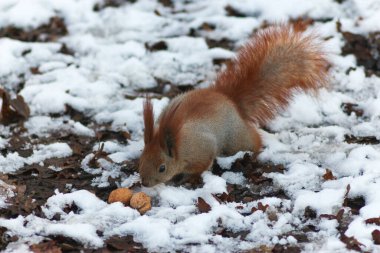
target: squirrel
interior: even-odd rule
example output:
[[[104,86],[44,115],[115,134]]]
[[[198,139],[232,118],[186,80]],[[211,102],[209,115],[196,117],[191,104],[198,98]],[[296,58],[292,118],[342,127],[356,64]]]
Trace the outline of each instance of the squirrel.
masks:
[[[258,32],[248,42],[217,76],[213,84],[206,88],[192,90],[176,96],[162,112],[155,124],[154,120],[153,105],[148,97],[143,101],[144,136],[145,145],[139,163],[139,169],[142,185],[148,187],[167,182],[179,175],[198,175],[212,167],[214,160],[217,156],[230,156],[239,151],[252,151],[257,154],[263,144],[257,128],[264,125],[274,118],[278,112],[284,109],[292,98],[294,91],[299,90],[316,94],[319,88],[327,86],[329,63],[316,34],[311,33],[307,34],[294,26],[282,24],[269,27]]]

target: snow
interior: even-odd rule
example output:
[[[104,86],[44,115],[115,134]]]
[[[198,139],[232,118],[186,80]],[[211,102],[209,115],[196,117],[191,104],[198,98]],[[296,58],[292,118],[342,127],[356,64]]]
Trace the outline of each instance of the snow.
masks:
[[[343,201],[345,191],[342,189],[337,190],[335,189],[325,189],[316,193],[312,191],[307,190],[298,192],[294,205],[294,212],[303,211],[308,206],[316,210],[318,210],[318,214],[328,214],[335,213]]]
[[[227,171],[222,174],[222,178],[226,180],[227,183],[233,184],[237,184],[244,185],[245,183],[245,178],[243,174],[244,173],[238,172],[240,173],[235,173]]]
[[[26,3],[23,3],[19,1],[8,1],[6,0],[1,2],[0,9],[6,15],[2,15],[0,21],[1,26],[14,25],[20,27],[24,27],[33,28],[37,26],[42,23],[46,23],[47,20],[54,15],[54,11],[45,5],[49,3],[46,1],[31,0]]]
[[[155,1],[143,0],[95,12],[92,7],[100,0],[27,0],[1,0],[0,5],[0,28],[13,26],[29,30],[46,23],[54,16],[62,17],[68,29],[68,34],[57,41],[48,43],[26,42],[0,37],[0,82],[14,96],[21,81],[26,81],[20,92],[31,109],[31,117],[23,124],[28,134],[43,138],[57,132],[96,138],[93,127],[63,115],[69,105],[98,124],[108,125],[115,131],[128,131],[132,138],[125,143],[114,141],[104,141],[104,150],[111,160],[99,159],[102,168],[90,168],[88,164],[94,154],[84,155],[79,169],[95,175],[92,187],[109,187],[109,178],[120,178],[116,185],[127,188],[139,181],[138,173],[126,174],[121,164],[139,157],[143,148],[142,97],[138,90],[153,88],[160,82],[166,85],[190,85],[202,87],[211,84],[218,68],[212,64],[214,59],[228,59],[235,56],[235,52],[218,47],[210,48],[207,41],[229,38],[235,50],[242,45],[264,21],[281,22],[306,16],[317,20],[311,28],[323,37],[332,64],[331,75],[332,87],[321,90],[319,96],[314,98],[309,94],[295,94],[291,105],[259,133],[263,136],[264,148],[258,157],[260,161],[284,165],[284,173],[273,172],[265,175],[273,181],[274,187],[265,191],[283,190],[290,199],[265,198],[247,203],[219,203],[212,195],[227,192],[227,183],[252,187],[242,173],[228,171],[235,160],[243,157],[246,152],[240,152],[231,157],[217,158],[217,162],[224,171],[221,177],[206,172],[202,174],[203,187],[192,189],[161,184],[153,188],[140,188],[153,198],[153,208],[142,216],[136,211],[119,203],[108,204],[86,190],[74,189],[68,185],[69,193],[57,192],[48,199],[42,208],[45,218],[32,214],[11,219],[0,218],[0,225],[20,238],[19,242],[9,244],[5,252],[26,252],[30,244],[39,242],[49,235],[65,235],[91,248],[103,247],[106,239],[114,235],[130,235],[151,252],[183,251],[190,252],[234,252],[248,250],[265,245],[298,245],[297,238],[285,234],[304,226],[303,214],[306,207],[312,208],[318,214],[336,214],[342,206],[347,185],[351,185],[348,197],[364,197],[365,205],[348,225],[347,236],[353,236],[364,245],[366,251],[380,251],[380,247],[373,243],[371,232],[380,226],[365,224],[366,219],[380,216],[380,177],[380,144],[366,145],[345,142],[345,135],[380,137],[380,78],[376,76],[367,77],[364,68],[358,65],[354,55],[340,56],[345,41],[336,29],[336,21],[341,21],[343,31],[364,34],[380,30],[380,3],[376,0],[349,0],[341,4],[333,0],[288,1],[272,0],[245,1],[241,0],[173,1],[173,10]],[[15,152],[0,153],[0,173],[5,174],[15,173],[26,165],[39,164],[50,158],[68,158],[74,153],[71,147],[63,142],[32,145],[33,153],[27,158]],[[338,238],[337,221],[321,218],[314,225],[320,231],[311,235],[312,240],[303,245],[305,252],[346,252],[345,246]],[[8,199],[15,196],[16,188],[0,179],[0,208],[8,208]],[[364,112],[364,116],[348,115],[342,111],[341,103],[354,103]],[[245,239],[224,237],[214,232],[221,227],[234,232],[249,232]],[[0,146],[2,150],[9,146],[10,128],[1,125]],[[169,102],[169,98],[153,98],[155,118]],[[212,207],[209,213],[199,213],[196,204],[200,196]],[[228,16],[225,8],[228,4],[248,17]],[[147,46],[162,41],[166,43],[167,50],[150,51]],[[259,202],[270,205],[266,212],[258,211],[246,216]],[[74,55],[66,55],[59,52],[62,42],[74,51]],[[337,179],[326,181],[322,178],[327,167]],[[64,208],[74,204],[80,209],[66,213]],[[212,30],[198,29],[205,24],[212,26]],[[32,74],[30,68],[38,67],[39,74]],[[92,150],[98,150],[100,143],[96,141]],[[130,94],[139,96],[134,99],[126,99]],[[269,219],[271,213],[276,215],[276,220]],[[59,213],[60,220],[52,219]],[[196,30],[194,37],[190,30]]]
[[[7,154],[6,156],[0,155],[0,172],[5,173],[15,172],[26,164],[36,164],[42,162],[47,159],[57,157],[57,158],[71,156],[72,152],[71,148],[65,143],[55,143],[47,145],[38,145],[31,156],[25,158],[20,156],[17,152]]]
[[[52,133],[58,129],[63,132],[71,133],[82,136],[94,136],[95,134],[93,130],[85,126],[79,122],[73,120],[69,118],[52,118],[48,116],[35,116],[30,118],[25,122],[25,126],[28,130],[29,133],[34,134],[38,136],[47,136]]]
[[[292,0],[285,3],[279,0],[275,0],[270,2],[263,0],[248,3],[244,1],[241,0],[232,2],[232,6],[237,8],[241,12],[274,22],[273,21],[283,20],[290,17],[295,18],[303,15],[306,13],[311,17],[315,18],[316,17],[327,16],[333,17],[337,15],[342,15],[342,11],[337,3],[331,0],[324,0],[320,1],[318,0],[308,1],[305,3],[300,4],[300,2],[296,0]]]

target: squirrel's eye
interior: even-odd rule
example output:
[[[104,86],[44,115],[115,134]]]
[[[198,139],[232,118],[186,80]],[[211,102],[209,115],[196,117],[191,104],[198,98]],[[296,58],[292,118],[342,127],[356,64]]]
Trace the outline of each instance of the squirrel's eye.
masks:
[[[162,164],[161,166],[160,164],[159,171],[161,173],[165,171],[165,169],[166,169],[164,164]]]

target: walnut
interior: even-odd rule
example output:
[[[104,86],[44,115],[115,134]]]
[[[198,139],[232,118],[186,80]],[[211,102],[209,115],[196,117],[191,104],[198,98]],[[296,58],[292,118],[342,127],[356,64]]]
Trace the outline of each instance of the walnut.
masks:
[[[143,214],[145,213],[151,209],[151,198],[146,194],[142,192],[134,193],[130,201],[130,206],[135,209],[136,209],[141,213],[139,214]]]
[[[133,194],[133,191],[127,188],[119,188],[117,189],[112,191],[109,196],[108,201],[110,203],[117,202],[121,202],[126,205],[129,205],[129,203]]]

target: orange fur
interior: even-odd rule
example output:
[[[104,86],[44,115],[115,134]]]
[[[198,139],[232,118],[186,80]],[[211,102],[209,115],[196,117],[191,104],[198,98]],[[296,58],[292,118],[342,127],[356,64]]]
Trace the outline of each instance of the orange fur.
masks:
[[[144,128],[145,126],[144,133],[144,141],[145,145],[146,145],[152,141],[154,132],[154,119],[153,106],[150,99],[147,97],[144,102],[143,106],[143,110]]]
[[[186,96],[181,100],[173,101],[170,107],[162,113],[159,124],[157,134],[157,138],[159,139],[160,145],[163,150],[167,151],[168,148],[166,144],[167,140],[173,143],[173,151],[175,156],[178,155],[178,144],[180,131],[182,126],[186,120],[191,120],[200,119],[209,115],[213,113],[211,105],[215,103],[215,97],[211,91],[206,89],[201,89],[186,93]],[[221,103],[225,102],[222,99]]]
[[[289,103],[295,90],[310,91],[314,92],[319,88],[327,85],[328,73],[327,74],[328,63],[324,54],[314,35],[306,35],[299,29],[294,29],[290,26],[280,25],[259,32],[240,50],[237,57],[218,75],[214,84],[208,88],[189,91],[173,99],[160,116],[155,128],[154,123],[153,106],[148,98],[144,103],[144,119],[145,131],[144,135],[145,147],[140,160],[139,170],[143,185],[150,186],[167,181],[179,174],[199,174],[211,167],[213,160],[219,155],[231,155],[240,150],[250,150],[256,153],[261,149],[261,138],[255,126],[265,124]]]
[[[283,109],[288,103],[294,90],[313,91],[327,84],[327,71],[328,63],[322,50],[319,45],[315,41],[316,39],[314,35],[306,35],[301,32],[293,30],[290,26],[282,25],[268,28],[257,33],[246,46],[241,49],[236,59],[231,62],[227,67],[227,69],[219,74],[214,84],[213,89],[224,94],[234,101],[243,117],[247,120],[263,125],[273,118],[279,110]]]

